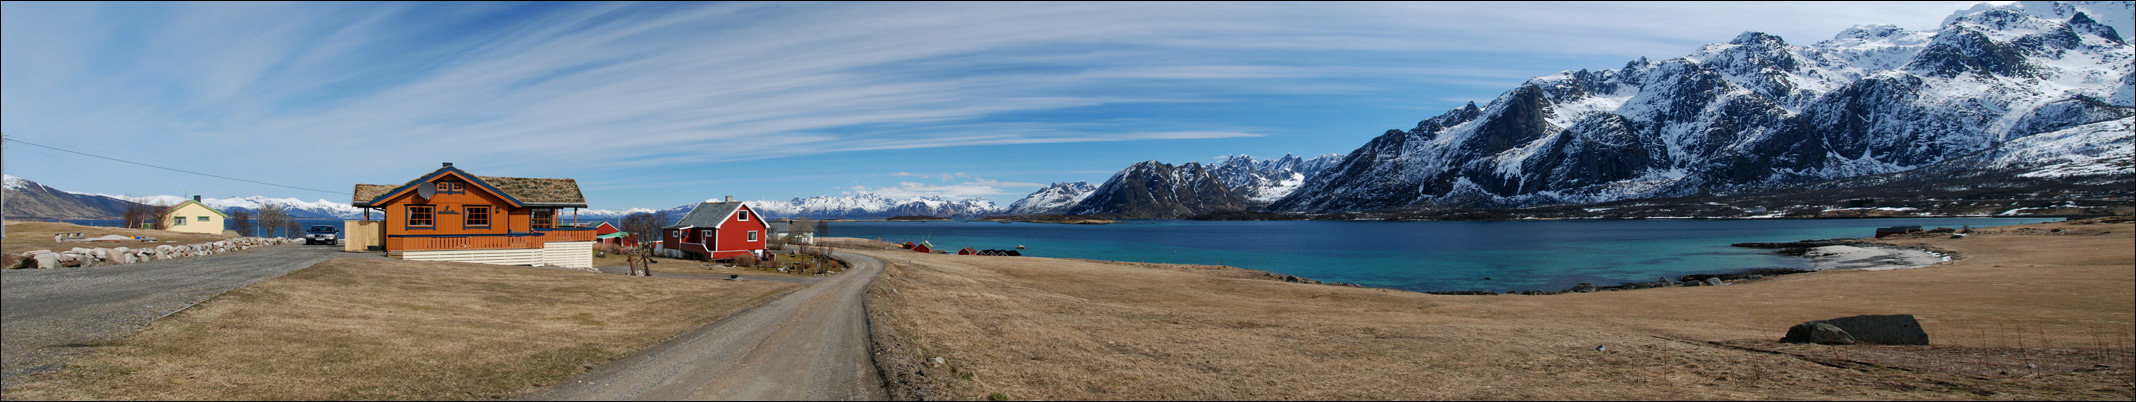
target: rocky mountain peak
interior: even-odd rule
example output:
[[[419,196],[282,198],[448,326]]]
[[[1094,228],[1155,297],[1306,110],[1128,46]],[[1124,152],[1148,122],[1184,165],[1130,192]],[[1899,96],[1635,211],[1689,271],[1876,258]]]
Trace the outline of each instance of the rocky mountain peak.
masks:
[[[1878,40],[1904,36],[1911,32],[1895,25],[1883,24],[1866,24],[1853,26],[1842,31],[1833,38],[1837,40]]]
[[[1778,47],[1783,47],[1788,44],[1781,37],[1761,32],[1751,31],[1746,31],[1730,41],[1729,44],[1736,45],[1755,46]]]

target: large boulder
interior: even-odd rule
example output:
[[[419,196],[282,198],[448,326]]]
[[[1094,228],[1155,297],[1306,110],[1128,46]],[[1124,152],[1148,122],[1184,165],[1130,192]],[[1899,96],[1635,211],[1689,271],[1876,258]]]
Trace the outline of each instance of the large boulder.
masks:
[[[34,255],[31,258],[35,260],[36,268],[41,269],[48,269],[57,268],[61,266],[60,254],[47,252]]]
[[[1783,342],[1821,343],[1817,334],[1819,324],[1830,326],[1854,342],[1893,345],[1928,345],[1930,339],[1914,316],[1903,315],[1866,315],[1805,322],[1789,329],[1788,333]],[[1829,332],[1826,339],[1831,339]]]
[[[1856,342],[1849,333],[1838,327],[1824,322],[1814,322],[1803,325],[1808,326],[1808,337],[1810,342],[1827,345],[1852,345]]]

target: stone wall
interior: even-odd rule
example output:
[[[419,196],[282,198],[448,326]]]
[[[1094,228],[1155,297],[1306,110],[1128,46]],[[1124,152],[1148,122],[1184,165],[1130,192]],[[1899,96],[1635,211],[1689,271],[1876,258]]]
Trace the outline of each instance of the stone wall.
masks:
[[[195,244],[178,245],[166,244],[140,248],[120,247],[102,248],[88,248],[78,247],[65,251],[33,250],[20,254],[25,259],[15,267],[4,267],[9,269],[22,268],[48,269],[67,267],[92,267],[100,265],[119,265],[221,254],[260,247],[286,245],[300,243],[300,239],[243,237]]]

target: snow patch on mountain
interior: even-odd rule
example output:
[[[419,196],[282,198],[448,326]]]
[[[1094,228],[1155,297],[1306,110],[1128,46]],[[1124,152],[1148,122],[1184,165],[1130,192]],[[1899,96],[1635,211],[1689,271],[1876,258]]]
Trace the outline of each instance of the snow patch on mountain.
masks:
[[[2027,177],[2062,177],[2113,174],[2126,174],[2136,171],[2136,117],[2100,122],[2025,137],[2006,143],[1991,163],[1991,167],[2029,170],[2021,175]]]
[[[1060,214],[1065,212],[1071,207],[1089,197],[1098,187],[1083,181],[1055,183],[1042,188],[1011,204],[1004,213],[1011,215],[1029,215]]]
[[[0,188],[3,188],[7,190],[20,190],[24,189],[32,182],[10,175],[0,174]]]

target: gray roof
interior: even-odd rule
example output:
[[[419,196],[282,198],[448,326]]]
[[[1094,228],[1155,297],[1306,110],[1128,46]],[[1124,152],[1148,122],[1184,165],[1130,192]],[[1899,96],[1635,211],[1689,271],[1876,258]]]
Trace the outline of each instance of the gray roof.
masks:
[[[733,214],[735,210],[742,206],[743,202],[703,202],[694,208],[675,224],[664,227],[662,229],[675,229],[685,227],[713,227],[719,224],[728,216]]]

